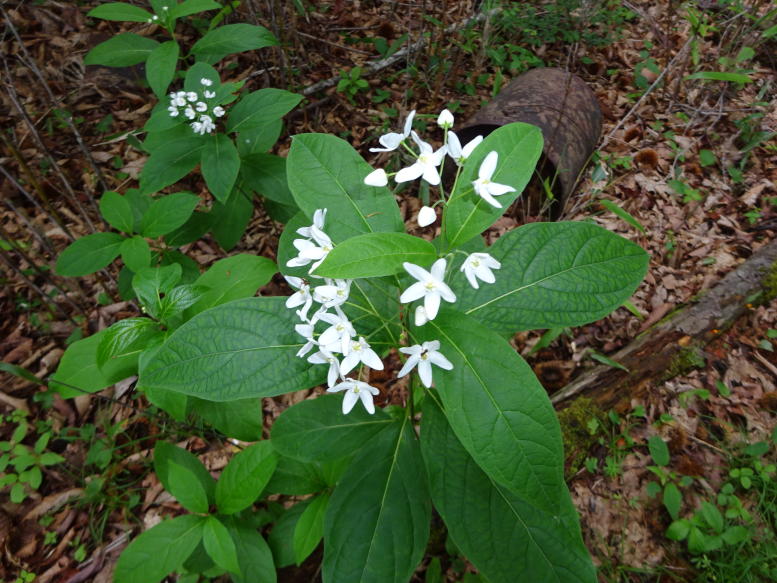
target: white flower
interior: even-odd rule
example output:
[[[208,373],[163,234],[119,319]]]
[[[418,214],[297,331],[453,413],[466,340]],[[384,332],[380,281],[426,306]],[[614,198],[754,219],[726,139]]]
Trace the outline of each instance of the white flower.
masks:
[[[418,327],[425,325],[429,320],[426,313],[425,307],[422,305],[418,305],[415,310],[414,319],[415,326]]]
[[[172,105],[168,107],[169,116],[173,117],[177,117],[179,115],[179,111],[177,107],[174,105]]]
[[[501,263],[487,253],[481,253],[480,252],[470,254],[459,269],[464,272],[469,282],[475,289],[479,289],[478,278],[486,283],[494,283],[496,279],[491,269],[501,269]]]
[[[434,262],[430,272],[417,265],[406,262],[402,264],[406,271],[418,281],[405,290],[400,297],[400,303],[408,303],[423,297],[426,318],[430,321],[434,319],[438,313],[441,297],[448,302],[456,302],[456,297],[452,290],[443,282],[447,263],[444,257]]]
[[[423,206],[420,210],[417,217],[417,222],[420,227],[425,227],[432,224],[436,221],[437,217],[435,212],[433,208],[428,206]]]
[[[317,343],[313,337],[314,331],[314,325],[309,323],[304,324],[299,324],[295,325],[295,331],[306,339],[306,342],[295,355],[299,357],[302,357],[310,351]]]
[[[190,124],[191,127],[194,132],[198,134],[204,134],[205,132],[204,128],[202,123],[200,122],[195,121]]]
[[[300,235],[304,237],[311,238],[313,237],[313,227],[319,230],[323,230],[324,225],[327,211],[326,207],[323,209],[318,209],[314,212],[313,219],[313,223],[311,226],[298,228],[296,232]]]
[[[438,117],[437,122],[438,126],[444,129],[450,130],[453,126],[454,122],[454,117],[450,111],[447,108],[442,110]]]
[[[198,112],[204,112],[208,109],[208,105],[204,102],[200,101],[201,102],[197,102],[195,106],[195,110]]]
[[[352,280],[337,280],[325,279],[327,285],[317,286],[313,292],[313,297],[315,301],[321,304],[326,308],[329,308],[341,305],[347,301],[349,296]]]
[[[343,360],[341,364],[341,371],[342,375],[346,375],[360,362],[373,369],[378,370],[383,370],[384,366],[380,358],[365,340],[362,336],[358,341],[352,341],[349,354]]]
[[[176,105],[174,106],[181,107],[186,106],[187,103],[185,97],[177,94],[176,95],[175,97],[171,99],[171,105]]]
[[[209,87],[213,84],[212,80],[205,78],[201,78],[200,83],[204,86]]]
[[[318,343],[331,352],[339,352],[346,356],[350,353],[352,339],[356,333],[351,323],[338,306],[335,306],[336,313],[322,313],[319,319],[331,325],[319,336]]]
[[[388,183],[388,178],[385,170],[381,169],[377,169],[367,175],[364,179],[364,183],[371,186],[380,187],[386,186]]]
[[[184,115],[189,119],[193,119],[196,117],[196,113],[192,107],[187,107],[184,111]]]
[[[447,147],[448,153],[458,166],[463,166],[466,161],[471,155],[474,150],[483,140],[482,134],[476,137],[469,142],[462,148],[459,138],[454,132],[450,131],[448,134],[448,142]]]
[[[307,320],[307,313],[311,306],[313,301],[310,291],[310,286],[302,278],[291,276],[284,276],[289,285],[297,290],[295,293],[288,297],[285,304],[287,308],[294,308],[300,306],[304,307],[298,312],[302,320]]]
[[[292,243],[299,252],[298,256],[287,261],[287,267],[294,267],[305,266],[313,262],[309,271],[309,273],[315,270],[323,261],[333,247],[330,239],[323,232],[319,232],[314,242],[307,239],[296,239]]]
[[[408,167],[402,169],[395,175],[395,182],[400,183],[410,181],[415,179],[421,177],[431,185],[438,185],[440,182],[440,176],[437,168],[441,163],[447,151],[445,147],[439,149],[435,152],[431,145],[421,140],[413,130],[412,137],[419,148],[420,152],[414,164]]]
[[[351,411],[357,400],[361,401],[368,413],[374,414],[375,408],[373,402],[373,396],[379,395],[379,390],[362,381],[348,378],[342,382],[332,387],[327,389],[327,392],[333,392],[346,391],[343,400],[343,414],[347,414]]]
[[[417,364],[419,375],[424,386],[428,388],[432,385],[432,364],[437,366],[446,370],[451,370],[453,367],[452,363],[438,351],[440,344],[438,340],[425,342],[420,345],[416,345],[405,348],[399,348],[400,352],[410,355],[408,359],[398,374],[398,377],[406,376]]]
[[[225,110],[220,106],[216,106],[213,110],[213,114],[217,117],[221,117],[225,114]]]
[[[370,152],[386,152],[395,150],[410,134],[412,126],[412,122],[415,114],[415,109],[409,113],[404,125],[403,132],[401,133],[390,133],[382,135],[379,139],[379,142],[384,148],[370,148]]]
[[[332,387],[335,383],[340,375],[340,364],[337,358],[330,352],[324,348],[320,348],[319,352],[315,353],[307,358],[307,361],[314,364],[329,364],[329,368],[327,378],[328,387]]]
[[[510,186],[491,182],[491,178],[495,171],[498,159],[498,153],[492,150],[484,159],[478,171],[478,179],[472,182],[475,192],[488,203],[497,208],[503,208],[493,197],[503,195],[510,192],[515,192],[515,188]]]
[[[214,98],[216,94],[214,91],[206,90],[204,92],[204,97],[208,99],[210,99]]]
[[[185,94],[186,99],[190,102],[194,102],[198,100],[198,96],[196,92],[192,92],[190,91]]]
[[[213,122],[211,117],[207,115],[202,115],[199,119],[202,124],[203,128],[202,133],[208,133],[212,131],[216,128],[215,124]]]

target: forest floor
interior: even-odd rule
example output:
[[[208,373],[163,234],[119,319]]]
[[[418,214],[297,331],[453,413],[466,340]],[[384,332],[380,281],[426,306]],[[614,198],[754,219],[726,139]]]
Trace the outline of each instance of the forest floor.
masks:
[[[700,2],[690,10],[671,0],[574,2],[485,3],[467,0],[436,2],[244,2],[227,21],[263,23],[282,40],[279,48],[234,56],[221,63],[222,75],[254,89],[271,86],[298,92],[354,70],[366,83],[308,91],[300,107],[289,115],[276,152],[284,156],[293,134],[322,131],[347,139],[370,163],[383,160],[368,151],[385,131],[396,131],[410,109],[436,116],[446,106],[464,123],[521,71],[538,66],[560,67],[577,75],[594,91],[603,114],[603,129],[592,161],[563,211],[562,220],[589,220],[638,243],[651,254],[648,275],[626,307],[597,323],[543,335],[543,331],[517,334],[513,342],[552,394],[602,361],[617,367],[608,357],[668,315],[691,304],[773,239],[777,230],[777,39],[762,32],[776,23],[767,2]],[[767,581],[777,573],[777,433],[774,426],[777,413],[777,271],[773,271],[767,290],[731,325],[615,412],[580,401],[567,408],[567,422],[576,426],[567,443],[567,480],[602,581]],[[48,213],[22,195],[22,188],[48,199],[72,232],[86,236],[98,220],[94,205],[104,191],[132,188],[146,157],[126,136],[141,127],[154,103],[139,70],[83,66],[86,50],[123,29],[152,35],[153,25],[125,25],[85,17],[96,2],[40,1],[4,3],[3,58],[0,238],[4,274],[0,291],[0,359],[45,379],[54,372],[67,344],[135,313],[131,303],[119,301],[114,280],[118,271],[79,280],[54,276],[52,268],[67,239]],[[9,440],[26,412],[28,445],[46,433],[65,463],[44,468],[42,484],[17,505],[0,489],[0,578],[9,581],[107,581],[130,527],[152,524],[178,507],[154,476],[147,458],[156,438],[183,439],[174,424],[131,395],[128,384],[65,401],[24,379],[2,373],[0,440]],[[282,226],[269,218],[258,200],[247,233],[229,253],[254,253],[274,259]],[[694,520],[704,536],[721,544],[703,552],[666,537],[672,519],[665,503],[669,483],[679,492],[676,515]],[[190,437],[181,441],[215,472],[223,468],[234,448],[226,441]],[[186,251],[204,267],[229,254],[206,235]],[[461,581],[471,566],[437,548],[447,581]],[[307,397],[307,392],[264,400],[267,426],[287,405]],[[279,581],[316,581],[315,566],[281,570]],[[688,75],[707,71],[740,73],[748,82],[687,79]],[[523,217],[519,207],[496,224],[497,232],[546,216]],[[407,191],[398,196],[409,225],[420,203]],[[652,436],[661,436],[669,445],[669,460],[648,446]],[[732,526],[745,526],[746,537],[728,542],[720,536]],[[193,174],[185,186],[208,201],[204,183]],[[370,65],[405,48],[392,65],[371,73]],[[262,293],[283,293],[282,279],[276,278]],[[196,23],[181,27],[181,38],[194,37]],[[413,580],[423,581],[428,555]],[[46,236],[34,238],[29,222]]]

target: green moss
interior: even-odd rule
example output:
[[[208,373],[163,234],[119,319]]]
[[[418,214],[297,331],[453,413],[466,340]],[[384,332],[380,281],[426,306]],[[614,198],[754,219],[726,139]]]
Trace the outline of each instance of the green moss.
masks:
[[[662,380],[668,380],[698,368],[702,368],[706,366],[706,362],[699,347],[691,345],[686,347],[682,347],[674,356],[670,362],[664,375]]]
[[[579,397],[573,401],[571,405],[557,413],[561,427],[565,456],[565,473],[568,478],[576,474],[589,454],[591,447],[597,443],[598,430],[606,422],[606,416],[604,412],[592,399],[585,397]]]
[[[769,269],[762,282],[764,298],[763,297],[764,303],[770,302],[777,297],[777,262],[774,262]]]

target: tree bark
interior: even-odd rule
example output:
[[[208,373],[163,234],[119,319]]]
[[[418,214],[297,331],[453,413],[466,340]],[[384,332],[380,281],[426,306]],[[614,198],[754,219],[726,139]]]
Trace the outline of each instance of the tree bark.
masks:
[[[757,300],[772,301],[769,292],[774,292],[773,278],[777,277],[777,239],[764,246],[733,271],[728,274],[696,303],[682,308],[665,321],[657,323],[611,357],[626,367],[628,372],[604,365],[596,366],[550,397],[556,408],[564,408],[571,399],[581,396],[590,398],[603,409],[624,410],[629,407],[631,399],[643,395],[654,382],[667,379],[693,368],[694,357],[698,360],[700,348],[716,338],[751,307],[755,295],[766,293]],[[766,291],[763,286],[768,275],[772,280]]]

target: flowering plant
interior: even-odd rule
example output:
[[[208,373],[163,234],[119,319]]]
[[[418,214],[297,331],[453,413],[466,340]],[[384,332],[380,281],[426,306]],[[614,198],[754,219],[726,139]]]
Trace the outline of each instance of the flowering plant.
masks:
[[[489,581],[596,581],[595,573],[580,535],[578,520],[563,480],[563,457],[560,428],[548,397],[528,366],[505,339],[519,330],[583,325],[604,316],[626,301],[646,273],[647,255],[640,247],[591,223],[530,223],[507,233],[487,248],[481,236],[525,188],[543,147],[538,128],[515,122],[463,147],[453,130],[454,118],[447,110],[437,119],[444,138],[437,149],[417,135],[410,115],[402,131],[381,137],[379,152],[406,151],[413,159],[396,173],[372,169],[350,145],[336,137],[318,134],[295,135],[287,161],[288,187],[300,211],[289,220],[279,243],[278,266],[294,291],[289,297],[252,297],[221,304],[199,313],[169,334],[161,345],[140,362],[139,389],[162,394],[184,412],[190,402],[221,404],[272,396],[326,384],[328,393],[288,407],[274,423],[270,440],[280,472],[337,464],[336,478],[318,489],[305,490],[307,520],[294,528],[294,542],[324,539],[323,581],[408,581],[423,556],[428,541],[432,505],[439,512],[457,546]],[[439,187],[436,201],[425,200],[417,222],[427,228],[442,215],[438,237],[408,235],[388,183],[420,179]],[[441,169],[448,158],[457,167],[452,187],[447,193]]]

